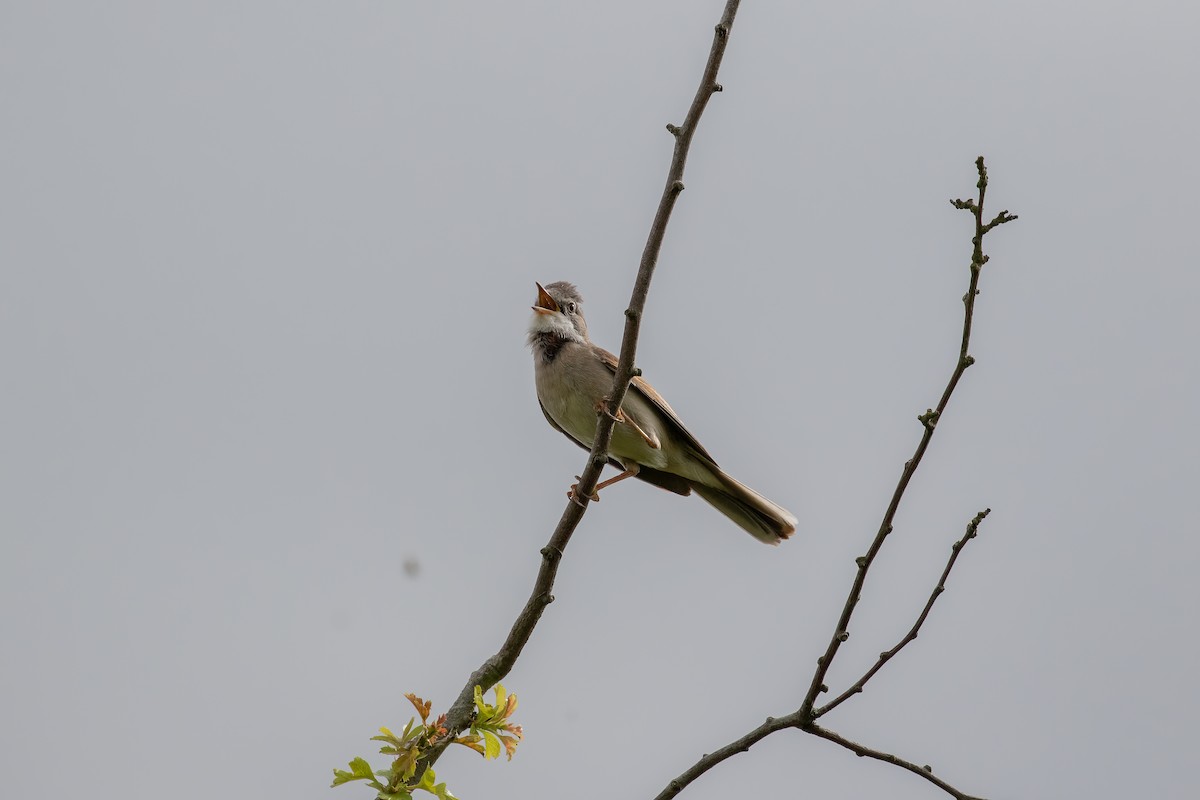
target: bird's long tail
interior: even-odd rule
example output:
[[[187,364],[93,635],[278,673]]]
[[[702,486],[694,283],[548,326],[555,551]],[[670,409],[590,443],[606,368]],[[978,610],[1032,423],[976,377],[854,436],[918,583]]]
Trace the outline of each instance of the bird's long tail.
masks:
[[[767,544],[776,545],[795,531],[797,520],[792,514],[720,470],[713,470],[719,486],[712,486],[693,481],[691,486],[699,496],[757,539]]]

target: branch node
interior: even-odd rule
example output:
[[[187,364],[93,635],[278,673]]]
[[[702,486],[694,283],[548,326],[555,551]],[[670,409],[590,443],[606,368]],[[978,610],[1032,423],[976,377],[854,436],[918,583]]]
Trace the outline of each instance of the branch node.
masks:
[[[544,559],[550,561],[560,559],[563,555],[561,550],[556,547],[548,545],[540,549],[540,553]]]
[[[631,307],[626,309],[624,313],[627,318],[635,321],[640,318],[640,313],[636,310]]]
[[[918,416],[918,419],[927,430],[933,430],[936,426],[938,420],[940,416],[939,413],[930,408],[926,412]]]
[[[867,562],[867,556],[860,556],[855,559],[856,564],[860,569],[866,566]]]
[[[722,38],[726,38],[729,34],[729,26],[722,22],[715,26],[715,32],[716,36]]]
[[[666,123],[666,130],[671,133],[674,137],[678,138],[682,133],[682,129],[672,123]]]
[[[680,180],[675,180],[671,185],[670,190],[672,194],[678,194],[682,192],[685,188],[683,182]]]
[[[608,461],[607,457],[604,455],[597,455],[592,459],[592,463],[596,466],[601,467],[607,465]]]
[[[642,377],[643,373],[640,367],[634,367],[631,373],[631,377]]]
[[[711,90],[714,93],[721,92],[723,91],[723,87],[721,84],[713,82]]]
[[[829,686],[823,683],[819,686],[819,693],[827,693],[829,690]]]
[[[837,633],[837,637],[838,641],[843,642],[847,641],[850,635],[848,631],[842,630]]]

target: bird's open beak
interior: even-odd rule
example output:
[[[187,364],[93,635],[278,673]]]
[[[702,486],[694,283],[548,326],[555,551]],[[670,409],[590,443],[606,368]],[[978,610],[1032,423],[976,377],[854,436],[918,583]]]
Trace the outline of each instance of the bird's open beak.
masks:
[[[538,289],[538,297],[536,305],[532,306],[533,311],[543,314],[551,314],[559,311],[559,307],[555,300],[552,298],[540,284],[535,282]]]

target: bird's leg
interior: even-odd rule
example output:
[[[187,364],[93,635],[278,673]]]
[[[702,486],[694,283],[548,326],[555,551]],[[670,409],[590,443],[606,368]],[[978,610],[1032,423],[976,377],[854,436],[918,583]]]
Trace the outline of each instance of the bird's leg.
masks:
[[[651,449],[660,449],[661,445],[658,439],[655,435],[648,433],[639,426],[630,418],[626,417],[624,421],[633,427],[636,432],[640,435]]]
[[[618,423],[624,423],[630,425],[643,439],[651,449],[660,449],[661,444],[656,435],[648,433],[644,430],[631,418],[624,413],[622,409],[618,409],[616,416],[609,413],[607,409],[607,399],[601,399],[596,406],[597,412],[604,414]]]
[[[639,466],[635,464],[632,467],[611,478],[597,484],[589,499],[595,502],[600,502],[599,491],[604,488],[610,486],[627,478],[638,475]],[[575,476],[577,483],[571,485],[567,495],[572,501],[579,505],[584,506],[577,497],[578,483],[580,476]]]
[[[595,489],[595,496],[598,501],[598,494],[601,489],[607,487],[637,474],[638,470],[636,468],[631,470],[628,469],[613,477],[598,484]]]

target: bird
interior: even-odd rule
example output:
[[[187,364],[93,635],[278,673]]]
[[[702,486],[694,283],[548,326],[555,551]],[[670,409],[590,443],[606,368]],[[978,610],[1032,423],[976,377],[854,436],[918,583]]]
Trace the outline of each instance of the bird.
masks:
[[[598,501],[600,490],[632,476],[673,493],[688,496],[692,491],[758,540],[774,546],[794,533],[797,521],[793,514],[726,474],[697,439],[687,430],[667,401],[643,377],[635,376],[617,413],[607,456],[611,465],[623,471],[597,485],[590,499]],[[550,425],[586,450],[592,449],[598,413],[605,413],[619,359],[590,340],[579,290],[570,282],[558,281],[544,286],[536,282],[538,293],[528,331],[528,343],[533,353],[536,391],[542,412]],[[577,483],[567,493],[577,503]]]

